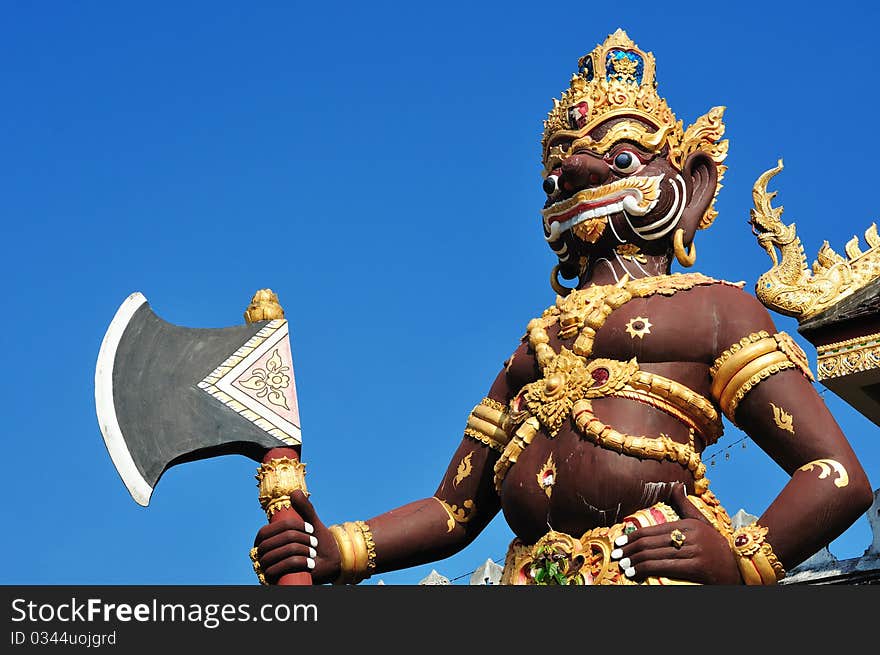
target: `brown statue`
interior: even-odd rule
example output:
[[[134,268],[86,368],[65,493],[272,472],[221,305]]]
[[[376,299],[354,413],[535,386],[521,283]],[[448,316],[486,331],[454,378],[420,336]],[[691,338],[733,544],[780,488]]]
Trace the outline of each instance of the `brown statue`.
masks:
[[[714,108],[685,130],[656,91],[654,59],[619,30],[579,61],[579,69],[546,118],[542,146],[546,203],[542,211],[546,238],[559,260],[550,277],[557,300],[537,317],[524,322],[525,334],[467,420],[464,435],[433,497],[417,500],[370,519],[325,527],[308,497],[297,491],[292,502],[305,520],[277,521],[258,530],[252,555],[257,573],[270,585],[289,572],[311,572],[315,583],[355,583],[375,574],[447,558],[469,544],[500,510],[515,535],[506,556],[503,584],[774,584],[792,568],[844,532],[871,505],[872,493],[867,477],[841,430],[815,390],[806,355],[790,336],[777,330],[767,309],[740,286],[695,273],[669,274],[673,256],[686,268],[696,261],[695,234],[715,220],[713,205],[724,170],[723,108]],[[723,435],[722,415],[752,438],[791,478],[755,523],[733,530],[728,514],[710,489],[700,454]],[[559,278],[577,282],[566,289]]]

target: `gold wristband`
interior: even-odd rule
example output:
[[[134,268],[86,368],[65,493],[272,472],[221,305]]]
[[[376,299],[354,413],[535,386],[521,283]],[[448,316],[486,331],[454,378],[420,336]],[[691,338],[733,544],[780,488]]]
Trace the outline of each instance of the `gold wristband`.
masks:
[[[768,529],[757,524],[753,524],[736,529],[732,535],[732,547],[737,559],[737,563],[744,581],[746,585],[770,585],[775,584],[785,576],[785,570],[774,553],[771,546],[765,539]]]
[[[356,521],[333,525],[329,529],[337,544],[340,555],[340,574],[333,584],[355,584],[371,576],[376,566],[375,561],[376,557],[375,546],[369,526],[363,521]]]

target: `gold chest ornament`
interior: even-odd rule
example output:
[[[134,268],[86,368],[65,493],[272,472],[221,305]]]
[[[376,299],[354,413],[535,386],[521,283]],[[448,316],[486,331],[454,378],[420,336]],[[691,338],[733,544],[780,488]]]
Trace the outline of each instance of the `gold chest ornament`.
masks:
[[[526,338],[535,353],[544,378],[526,385],[511,402],[511,417],[518,417],[518,427],[495,467],[495,483],[498,490],[507,472],[543,424],[549,437],[554,437],[569,416],[582,434],[602,447],[638,457],[677,462],[691,471],[697,483],[697,494],[706,489],[705,469],[694,447],[694,434],[699,433],[705,443],[715,442],[724,430],[719,414],[711,402],[676,381],[640,370],[636,360],[590,359],[596,334],[612,312],[634,298],[644,298],[657,294],[669,296],[696,286],[720,283],[729,284],[698,273],[676,274],[630,280],[627,275],[618,284],[593,286],[573,291],[565,297],[559,296],[556,303],[528,324]],[[590,399],[609,396],[619,396],[646,403],[673,415],[689,427],[689,444],[678,443],[664,434],[657,438],[623,434],[604,424],[593,414]],[[574,339],[571,349],[562,346],[557,354],[549,344],[548,328],[558,324],[559,339]]]

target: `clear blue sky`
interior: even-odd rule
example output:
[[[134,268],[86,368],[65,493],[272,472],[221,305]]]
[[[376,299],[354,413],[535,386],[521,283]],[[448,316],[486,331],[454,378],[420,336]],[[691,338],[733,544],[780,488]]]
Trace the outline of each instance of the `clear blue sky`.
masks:
[[[783,156],[786,169],[773,182],[788,221],[795,221],[811,262],[825,238],[838,250],[877,218],[874,148],[878,109],[875,3],[843,1],[818,12],[801,3],[430,3],[4,3],[0,31],[0,212],[3,222],[4,323],[2,526],[0,582],[36,584],[253,584],[248,551],[264,517],[257,502],[253,461],[233,456],[174,467],[160,480],[149,507],[135,505],[110,462],[94,413],[94,369],[102,337],[118,306],[131,292],[141,291],[164,320],[196,328],[237,325],[254,290],[269,286],[278,293],[290,323],[310,492],[325,522],[362,519],[432,494],[460,438],[466,418],[533,317],[554,300],[547,279],[555,259],[541,237],[539,143],[543,117],[583,55],[619,26],[657,58],[659,90],[686,125],[715,105],[726,105],[730,154],[715,226],[698,235],[697,271],[752,286],[771,263],[752,237],[747,222],[754,179]],[[729,423],[725,438],[706,454],[712,488],[728,510],[760,514],[786,481],[783,471]],[[415,583],[434,568],[453,579],[504,553],[511,534],[499,516],[469,549],[442,562],[379,576],[388,584]],[[875,488],[880,484],[880,430],[828,391],[823,396],[859,454]],[[865,517],[830,547],[839,558],[859,557],[872,541]],[[777,325],[795,335],[815,362],[815,351],[796,334],[796,323],[779,315]]]

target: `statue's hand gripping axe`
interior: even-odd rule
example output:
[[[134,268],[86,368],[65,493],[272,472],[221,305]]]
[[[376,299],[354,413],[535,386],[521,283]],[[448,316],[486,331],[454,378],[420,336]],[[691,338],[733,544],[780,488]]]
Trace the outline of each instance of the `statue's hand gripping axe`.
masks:
[[[173,465],[221,455],[240,454],[261,463],[257,471],[259,500],[270,522],[300,515],[291,507],[290,496],[298,490],[307,495],[304,464],[299,460],[302,439],[287,321],[274,293],[266,288],[256,293],[245,313],[246,325],[211,329],[185,328],[165,322],[153,312],[142,293],[132,293],[118,309],[104,337],[98,357],[95,375],[96,416],[112,461],[135,502],[146,507],[161,475]],[[290,573],[278,580],[278,585],[309,585],[312,581],[310,573]]]

